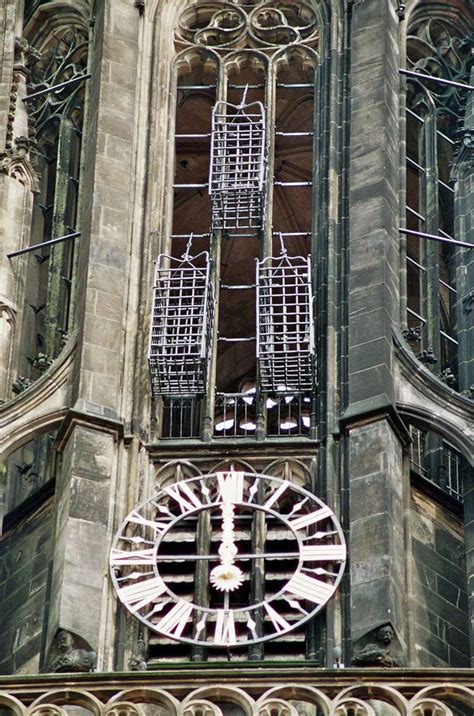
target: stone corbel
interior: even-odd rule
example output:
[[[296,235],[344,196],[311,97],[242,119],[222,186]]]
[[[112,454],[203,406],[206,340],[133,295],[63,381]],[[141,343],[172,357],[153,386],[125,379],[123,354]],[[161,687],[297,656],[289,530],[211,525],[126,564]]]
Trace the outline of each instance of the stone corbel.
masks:
[[[352,660],[352,664],[356,666],[371,667],[383,667],[387,668],[403,666],[400,658],[401,650],[399,641],[393,628],[390,623],[386,623],[368,632],[359,639],[353,648],[354,654]]]
[[[401,649],[399,641],[391,624],[387,623],[380,626],[370,631],[358,640],[354,647],[354,654],[352,658],[352,664],[355,666],[370,666],[390,668],[403,665],[400,658]]]
[[[54,642],[52,650],[53,654],[48,666],[48,671],[59,673],[85,673],[93,671],[96,663],[97,655],[91,648],[87,642],[71,632],[61,628],[57,633]]]

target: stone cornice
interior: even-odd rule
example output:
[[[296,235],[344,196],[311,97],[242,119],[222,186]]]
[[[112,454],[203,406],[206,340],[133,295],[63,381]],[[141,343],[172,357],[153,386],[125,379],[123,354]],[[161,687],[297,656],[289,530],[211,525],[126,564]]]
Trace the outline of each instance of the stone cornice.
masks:
[[[45,703],[50,692],[57,704],[59,693],[69,694],[71,702],[80,692],[90,694],[101,702],[129,689],[166,689],[179,696],[204,686],[243,689],[255,698],[267,690],[275,687],[296,689],[304,687],[315,688],[332,697],[343,691],[356,688],[373,694],[380,688],[396,689],[404,698],[409,698],[419,691],[437,689],[445,694],[456,687],[469,695],[469,689],[474,688],[474,670],[466,668],[392,669],[365,668],[323,669],[314,666],[309,662],[272,662],[214,664],[207,662],[200,665],[192,664],[162,664],[158,669],[145,672],[128,672],[65,674],[48,674],[28,677],[22,676],[0,676],[0,693],[7,693],[28,705],[39,698]]]

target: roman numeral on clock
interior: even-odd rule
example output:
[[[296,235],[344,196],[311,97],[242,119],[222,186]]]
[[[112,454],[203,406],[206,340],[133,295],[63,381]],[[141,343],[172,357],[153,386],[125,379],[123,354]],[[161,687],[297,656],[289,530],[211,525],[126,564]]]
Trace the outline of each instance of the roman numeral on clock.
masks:
[[[155,564],[154,548],[148,549],[137,550],[133,552],[129,552],[114,548],[111,552],[111,558],[110,562],[113,567],[119,567],[123,565],[137,566],[142,565],[151,565]]]
[[[233,612],[222,609],[217,611],[215,632],[214,637],[215,644],[220,644],[227,645],[236,643],[236,633]]]
[[[218,482],[220,499],[224,502],[239,503],[243,501],[244,473],[235,471],[236,472],[222,473],[217,473],[217,478]]]
[[[305,545],[301,547],[300,552],[301,557],[304,561],[308,560],[309,561],[344,560],[346,555],[346,550],[344,545],[329,545],[319,544],[311,546]]]
[[[145,606],[159,597],[166,592],[166,586],[160,577],[155,577],[137,583],[118,588],[118,595],[120,599],[130,611],[137,612]]]
[[[300,530],[317,523],[322,520],[332,516],[332,511],[326,506],[322,508],[310,513],[289,521],[290,526],[295,530]]]
[[[280,633],[291,629],[290,623],[286,620],[269,604],[265,602],[264,608],[271,620],[276,632]]]
[[[162,489],[164,490],[162,491],[175,500],[179,505],[182,514],[204,506],[196,494],[192,490],[186,482],[179,482]]]
[[[193,610],[193,605],[188,602],[180,600],[175,605],[168,613],[165,617],[162,618],[158,625],[160,631],[175,637],[180,637],[189,620],[189,618]]]
[[[262,506],[268,509],[288,490],[289,484],[285,482],[279,486]]]
[[[166,527],[171,523],[171,519],[157,520],[156,521],[147,519],[142,516],[139,512],[133,511],[128,517],[128,521],[145,527],[149,527],[153,529],[156,533],[161,534],[165,531]]]
[[[308,576],[304,574],[298,573],[290,580],[286,587],[286,591],[289,592],[298,598],[305,599],[317,604],[324,604],[330,597],[334,590],[334,586],[321,581],[321,580]]]

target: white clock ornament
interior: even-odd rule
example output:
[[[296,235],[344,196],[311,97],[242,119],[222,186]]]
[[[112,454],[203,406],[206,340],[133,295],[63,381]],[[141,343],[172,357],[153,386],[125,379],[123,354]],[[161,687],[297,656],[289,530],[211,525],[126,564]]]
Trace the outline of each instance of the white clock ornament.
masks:
[[[346,556],[346,548],[341,528],[331,509],[314,495],[290,482],[266,475],[239,471],[214,473],[178,482],[163,488],[127,516],[114,540],[110,558],[112,580],[120,600],[128,610],[154,631],[169,638],[205,647],[229,647],[244,646],[278,637],[294,629],[315,615],[334,594],[342,577]],[[196,604],[189,592],[197,579],[200,583],[201,602]]]

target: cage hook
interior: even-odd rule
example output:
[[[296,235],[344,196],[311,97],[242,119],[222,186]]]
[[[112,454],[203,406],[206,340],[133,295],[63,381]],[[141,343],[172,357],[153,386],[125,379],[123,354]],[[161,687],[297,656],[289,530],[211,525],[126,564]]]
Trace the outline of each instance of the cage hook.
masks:
[[[245,107],[248,91],[249,87],[248,83],[245,87],[242,98],[241,102],[238,107],[238,109],[243,109],[244,105]]]
[[[283,232],[279,232],[280,246],[281,257],[286,257],[287,255],[287,251],[285,247],[282,233]]]
[[[189,239],[186,246],[185,252],[182,256],[182,260],[188,261],[190,258],[190,252],[192,244],[193,238],[193,231],[190,235]]]

